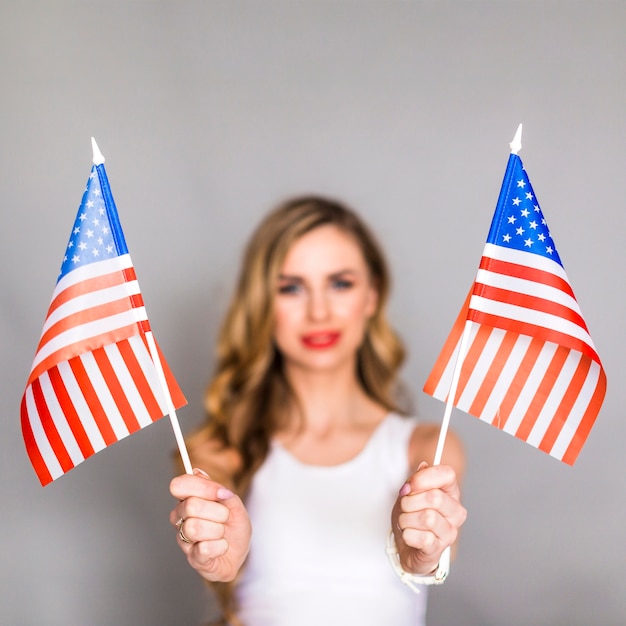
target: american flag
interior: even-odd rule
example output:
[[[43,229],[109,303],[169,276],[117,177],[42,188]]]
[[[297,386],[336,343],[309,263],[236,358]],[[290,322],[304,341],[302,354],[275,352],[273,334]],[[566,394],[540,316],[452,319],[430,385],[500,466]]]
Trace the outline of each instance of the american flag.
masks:
[[[447,401],[463,334],[467,333],[465,353],[453,405],[458,408],[519,438],[570,465],[574,463],[600,410],[606,390],[606,376],[560,259],[543,214],[519,156],[511,153],[493,219],[475,282],[424,387],[425,392],[443,401]]]
[[[149,322],[104,168],[102,163],[93,166],[68,243],[21,404],[21,424],[27,451],[42,485],[48,484],[95,453],[142,428],[168,413],[170,404],[164,393],[149,347],[152,340]],[[161,354],[161,361],[172,404],[177,408],[187,403]]]

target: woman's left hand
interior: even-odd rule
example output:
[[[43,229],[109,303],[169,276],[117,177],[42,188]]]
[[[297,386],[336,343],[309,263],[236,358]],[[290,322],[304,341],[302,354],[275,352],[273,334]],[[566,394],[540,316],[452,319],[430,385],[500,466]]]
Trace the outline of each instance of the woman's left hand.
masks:
[[[402,567],[408,572],[425,575],[435,570],[444,549],[456,542],[460,528],[466,519],[467,513],[460,501],[460,491],[455,470],[450,466],[445,465],[429,466],[426,462],[422,462],[415,473],[402,486],[392,512],[392,527]]]

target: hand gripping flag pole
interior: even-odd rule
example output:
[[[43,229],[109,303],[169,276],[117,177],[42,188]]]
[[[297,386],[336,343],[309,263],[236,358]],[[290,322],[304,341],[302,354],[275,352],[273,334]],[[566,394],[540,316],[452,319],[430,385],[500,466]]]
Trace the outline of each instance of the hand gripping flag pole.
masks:
[[[571,465],[575,462],[599,412],[606,392],[606,376],[533,189],[519,157],[522,128],[521,123],[511,144],[511,153],[488,236],[474,284],[424,387],[425,392],[447,403],[435,457],[435,464],[440,462],[453,405]]]
[[[92,138],[94,162],[70,237],[21,404],[21,424],[27,452],[42,485],[48,484],[100,450],[133,433],[169,413],[185,469],[190,474],[192,470],[175,412],[186,401],[154,339],[107,178],[102,155]]]

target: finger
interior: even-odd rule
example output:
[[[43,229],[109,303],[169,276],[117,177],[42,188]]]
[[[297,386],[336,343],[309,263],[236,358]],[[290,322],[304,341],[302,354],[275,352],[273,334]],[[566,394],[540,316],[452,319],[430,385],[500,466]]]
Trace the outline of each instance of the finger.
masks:
[[[447,493],[456,499],[460,499],[460,490],[454,469],[450,466],[442,465],[432,466],[428,466],[422,463],[417,471],[410,476],[401,490],[401,494],[407,493],[418,493],[434,489],[439,489]]]
[[[209,520],[192,517],[184,518],[179,528],[178,538],[182,541],[181,533],[192,543],[222,539],[225,533],[225,528],[224,524]]]
[[[199,474],[186,474],[173,478],[170,484],[170,492],[177,500],[184,500],[192,496],[196,496],[206,500],[221,501],[227,500],[234,495],[232,492],[219,483]]]

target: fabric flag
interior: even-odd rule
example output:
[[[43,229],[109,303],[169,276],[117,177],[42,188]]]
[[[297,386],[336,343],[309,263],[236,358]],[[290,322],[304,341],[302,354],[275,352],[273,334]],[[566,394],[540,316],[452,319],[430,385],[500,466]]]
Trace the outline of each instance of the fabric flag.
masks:
[[[144,427],[168,413],[168,403],[149,349],[150,326],[133,266],[128,251],[103,163],[93,165],[71,234],[21,404],[21,424],[27,451],[42,485],[48,484],[93,454]],[[187,402],[162,356],[161,361],[172,404],[177,408]]]
[[[599,412],[606,390],[606,376],[569,282],[539,204],[519,156],[515,153],[510,156],[501,191],[475,282],[424,387],[425,392],[443,401],[447,401],[463,334],[468,333],[453,406],[521,439],[570,465],[574,463]]]

